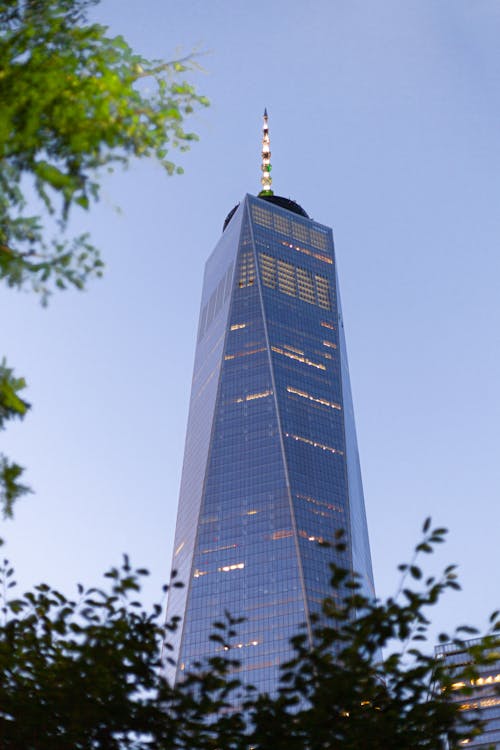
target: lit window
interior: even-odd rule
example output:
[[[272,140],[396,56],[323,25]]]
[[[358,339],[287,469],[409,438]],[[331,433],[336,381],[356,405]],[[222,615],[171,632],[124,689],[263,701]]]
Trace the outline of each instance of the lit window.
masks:
[[[304,355],[304,351],[288,344],[283,344],[284,348],[292,351],[300,355]]]
[[[308,540],[308,541],[312,541],[320,543],[324,543],[325,541],[324,537],[320,536],[316,536],[312,534],[310,534],[303,530],[299,530],[299,536]]]
[[[323,340],[323,345],[326,347],[330,348],[337,349],[337,345],[334,343],[327,340]]]
[[[195,570],[193,576],[194,578],[198,578],[203,576],[207,574],[209,572],[196,569]]]
[[[284,246],[302,253],[315,258],[320,261],[325,262],[329,264],[333,264],[333,260],[329,257],[319,253],[317,253],[307,248],[287,242],[288,241],[281,241],[281,244]]]
[[[220,551],[236,548],[238,546],[235,544],[230,544],[232,545],[228,545],[211,548],[202,550],[201,553],[203,554],[207,554]]]
[[[331,309],[329,282],[327,278],[319,274],[314,274],[303,268],[273,257],[266,253],[259,253],[259,260],[263,285],[274,289],[278,288],[280,292],[292,296],[297,296],[304,301],[326,309]]]
[[[486,708],[500,705],[500,698],[491,698],[487,699],[483,699],[479,701],[479,706],[482,708]]]
[[[335,326],[328,322],[322,321],[321,324],[321,326],[332,330],[336,330]]]
[[[244,563],[235,563],[237,564],[233,564],[219,567],[217,572],[230,572],[232,571],[244,569],[245,566]]]
[[[284,538],[288,538],[293,536],[293,531],[291,530],[280,530],[273,532],[271,535],[271,539],[274,540],[279,540]]]
[[[269,210],[254,205],[252,208],[252,213],[254,221],[258,224],[265,227],[272,228],[272,214]]]
[[[245,643],[238,643],[231,646],[225,645],[217,648],[216,651],[220,651],[222,650],[227,651],[231,649],[229,648],[242,648],[250,646],[257,646],[259,643],[259,641],[254,639],[244,644]]]
[[[253,400],[267,397],[272,394],[272,390],[266,390],[266,391],[250,394],[246,396],[246,401],[249,401]]]
[[[316,274],[315,277],[316,287],[318,302],[319,306],[326,309],[331,309],[330,292],[328,279],[322,275]]]
[[[298,355],[275,346],[271,346],[272,351],[287,357],[294,360],[299,361],[308,365],[322,370],[326,370],[326,366],[320,363],[316,363],[310,360],[306,357]]]
[[[247,324],[245,323],[241,324],[235,324],[231,325],[230,330],[233,331],[239,330],[243,329],[247,327]]]
[[[299,295],[301,299],[311,304],[315,304],[316,302],[315,293],[312,275],[303,269],[297,267],[297,276]]]
[[[290,234],[290,223],[288,219],[278,214],[274,214],[274,227],[277,232],[288,235]]]
[[[266,391],[250,394],[249,394],[244,397],[239,397],[234,399],[234,403],[240,403],[250,401],[267,397],[273,394],[271,390],[266,390]]]
[[[487,685],[495,683],[500,683],[500,674],[494,675],[489,675],[488,677],[482,678],[481,677],[476,680],[471,680],[471,684],[479,686]],[[456,689],[454,685],[452,685],[452,689]]]
[[[249,356],[259,352],[266,351],[265,347],[255,349],[251,350],[245,350],[241,352],[234,354],[225,355],[224,359],[227,360],[232,360],[238,357]]]
[[[296,291],[295,270],[293,265],[280,260],[277,261],[278,272],[278,283],[280,291],[291,296],[296,296]]]
[[[340,506],[324,501],[318,499],[311,496],[299,493],[296,493],[296,498],[307,501],[309,503],[319,506],[324,507],[330,510],[341,513],[344,511]]]
[[[264,253],[260,253],[259,256],[261,269],[262,281],[265,287],[276,288],[277,281],[276,274],[276,260],[275,258]]]
[[[338,449],[332,447],[312,440],[304,437],[289,433],[285,433],[285,436],[291,438],[296,441],[299,441],[312,446],[334,454],[344,455],[344,452]]]
[[[287,386],[287,391],[290,393],[309,400],[319,404],[324,405],[337,410],[341,410],[342,407],[338,404],[330,401],[326,399],[313,396],[308,393],[295,388],[291,386]]]

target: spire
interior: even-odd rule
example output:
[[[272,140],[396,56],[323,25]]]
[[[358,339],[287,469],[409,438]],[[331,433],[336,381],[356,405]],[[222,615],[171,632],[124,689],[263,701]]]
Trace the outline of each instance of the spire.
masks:
[[[262,174],[261,181],[262,189],[258,195],[261,196],[273,195],[273,192],[271,188],[272,180],[270,172],[272,168],[270,161],[271,156],[267,108],[264,111],[263,131],[262,144],[262,163],[261,168]]]

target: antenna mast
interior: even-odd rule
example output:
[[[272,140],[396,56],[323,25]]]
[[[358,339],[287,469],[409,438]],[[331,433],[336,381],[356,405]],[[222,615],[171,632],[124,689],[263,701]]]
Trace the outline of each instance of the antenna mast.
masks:
[[[262,147],[262,163],[261,168],[262,174],[261,181],[262,189],[259,194],[259,197],[264,196],[273,195],[273,191],[271,188],[272,181],[271,172],[272,167],[270,162],[271,156],[267,108],[264,112],[263,128]]]

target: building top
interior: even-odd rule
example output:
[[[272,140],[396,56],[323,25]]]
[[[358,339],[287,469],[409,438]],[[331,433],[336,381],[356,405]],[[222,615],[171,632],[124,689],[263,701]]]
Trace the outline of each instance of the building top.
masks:
[[[259,198],[273,204],[277,205],[282,208],[296,214],[309,219],[310,217],[302,207],[292,199],[274,195],[266,196],[258,195]],[[226,217],[223,226],[223,231],[225,230],[233,217],[240,204],[238,202],[231,210]]]
[[[271,170],[272,170],[269,132],[267,108],[264,111],[264,115],[262,143],[262,160],[261,167],[262,175],[261,180],[262,190],[259,192],[258,197],[293,213],[309,218],[308,214],[304,210],[300,205],[291,199],[280,196],[275,196],[271,187],[272,183]],[[231,220],[239,205],[238,203],[228,214],[223,225],[223,232]]]

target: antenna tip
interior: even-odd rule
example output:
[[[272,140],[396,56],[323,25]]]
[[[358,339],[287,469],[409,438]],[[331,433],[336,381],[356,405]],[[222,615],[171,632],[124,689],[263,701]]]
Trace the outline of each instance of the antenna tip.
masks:
[[[267,117],[268,116],[267,109],[266,107],[264,110],[264,117]]]

